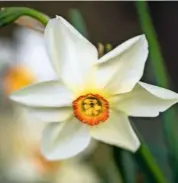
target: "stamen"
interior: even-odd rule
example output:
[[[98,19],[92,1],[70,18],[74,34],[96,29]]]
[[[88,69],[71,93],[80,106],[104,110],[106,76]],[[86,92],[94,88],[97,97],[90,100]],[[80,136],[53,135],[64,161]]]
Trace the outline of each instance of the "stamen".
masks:
[[[73,102],[74,116],[82,122],[92,126],[95,125],[96,125],[107,120],[109,116],[109,104],[107,100],[106,100],[101,96],[97,94],[86,94],[88,95],[81,96],[74,101]]]

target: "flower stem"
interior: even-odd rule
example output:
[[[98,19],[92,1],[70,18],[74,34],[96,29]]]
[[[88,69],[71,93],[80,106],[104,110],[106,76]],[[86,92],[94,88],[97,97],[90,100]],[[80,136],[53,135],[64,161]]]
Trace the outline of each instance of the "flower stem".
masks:
[[[23,8],[24,12],[24,15],[27,15],[32,17],[39,21],[45,26],[46,26],[48,21],[49,21],[49,17],[42,13],[33,9],[23,7],[25,8]]]
[[[151,183],[167,183],[167,180],[165,179],[163,174],[158,166],[155,162],[155,160],[151,153],[150,152],[147,146],[142,142],[142,144],[138,150],[135,154],[135,158],[139,164],[140,164],[143,169],[144,167],[144,171],[147,172],[148,179],[150,179]]]
[[[30,8],[24,7],[8,7],[6,8],[2,8],[0,12],[0,26],[4,26],[14,22],[15,21],[20,17],[25,15],[28,16],[29,16],[37,20],[43,24],[45,27],[49,19],[49,17],[48,16],[36,10]]]

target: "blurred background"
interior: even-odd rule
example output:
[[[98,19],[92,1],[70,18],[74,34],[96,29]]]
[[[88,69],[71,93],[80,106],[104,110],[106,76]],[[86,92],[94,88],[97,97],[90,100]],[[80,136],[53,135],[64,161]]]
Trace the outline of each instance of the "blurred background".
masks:
[[[0,29],[0,105],[0,182],[5,183],[18,182],[23,183],[27,182],[74,183],[145,183],[143,172],[137,165],[130,154],[126,152],[122,152],[121,161],[122,167],[119,173],[115,167],[120,166],[116,156],[115,150],[107,145],[93,141],[87,150],[79,156],[68,160],[57,162],[49,162],[42,157],[39,150],[40,138],[40,134],[43,128],[43,124],[39,122],[25,110],[16,106],[8,100],[8,95],[12,92],[21,87],[38,81],[56,77],[52,69],[45,53],[42,33],[12,24]],[[126,2],[122,1],[114,2],[71,2],[30,2],[26,1],[22,2],[4,2],[0,1],[0,8],[11,6],[24,6],[36,9],[52,17],[56,15],[60,15],[64,17],[80,30],[96,46],[101,42],[103,45],[110,44],[114,47],[130,38],[143,33],[139,20],[135,2]],[[178,30],[178,2],[149,2],[148,4],[153,22],[164,59],[164,63],[169,74],[171,83],[170,89],[178,92],[178,82],[177,78],[178,64],[178,38],[177,34]],[[132,120],[140,133],[148,144],[151,150],[162,170],[170,182],[173,182],[173,178],[169,156],[169,148],[165,139],[165,135],[163,130],[162,117],[156,118],[133,118]],[[142,80],[152,84],[156,84],[155,76],[149,59],[146,65],[145,73]],[[82,22],[83,27],[79,24]]]

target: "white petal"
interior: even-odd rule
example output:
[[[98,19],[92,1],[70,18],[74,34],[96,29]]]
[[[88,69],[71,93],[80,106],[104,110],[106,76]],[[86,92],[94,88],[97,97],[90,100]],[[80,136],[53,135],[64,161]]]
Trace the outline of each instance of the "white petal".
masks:
[[[73,112],[72,108],[68,107],[60,107],[56,108],[29,108],[29,110],[28,110],[31,115],[38,120],[42,122],[61,122],[66,120],[72,116],[73,116]]]
[[[92,65],[96,62],[97,58],[97,49],[87,40],[73,27],[66,20],[61,17],[56,17],[58,18],[51,19],[47,25],[45,30],[45,34],[46,44],[48,49],[49,55],[52,61],[54,68],[57,72],[64,83],[68,85],[75,90],[82,86],[85,80],[88,76],[90,72]]]
[[[106,143],[120,147],[131,151],[134,152],[139,148],[140,144],[139,140],[132,128],[129,121],[128,117],[123,113],[112,110],[110,114],[109,120],[95,127],[92,127],[91,129],[91,133],[92,137],[98,140],[102,141]]]
[[[101,58],[96,66],[96,79],[97,85],[101,87],[102,88],[106,88],[114,94],[119,93],[123,93],[131,91],[137,82],[139,81],[143,74],[145,64],[148,54],[148,46],[146,38],[142,35],[143,36],[138,36],[128,40]]]
[[[51,160],[55,160],[66,159],[74,156],[81,152],[89,145],[90,139],[89,131],[88,127],[80,122],[74,118],[72,119],[74,120],[67,121],[63,123],[51,123],[47,125],[44,131],[42,139],[42,152],[47,159]]]
[[[48,82],[43,82],[31,85],[24,88],[13,93],[11,93],[13,94],[9,97],[16,102],[20,103],[27,106],[34,107],[56,107],[71,106],[72,102],[73,93],[68,89],[61,83],[58,81],[46,81]]]
[[[131,92],[120,95],[117,95],[111,98],[111,101],[115,103],[116,108],[123,111],[129,115],[131,116],[144,117],[154,117],[159,115],[159,112],[162,112],[166,110],[178,101],[178,94],[172,91],[162,88],[148,84],[141,82],[139,82],[136,86]]]

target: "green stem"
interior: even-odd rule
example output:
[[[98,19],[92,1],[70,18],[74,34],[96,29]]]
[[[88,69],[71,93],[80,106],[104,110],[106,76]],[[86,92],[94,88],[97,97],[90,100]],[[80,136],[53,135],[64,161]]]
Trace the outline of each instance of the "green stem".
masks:
[[[142,144],[138,150],[135,154],[136,155],[134,155],[137,161],[141,166],[143,169],[144,167],[144,171],[147,172],[147,176],[148,176],[147,178],[149,179],[151,183],[167,183],[167,180],[165,179],[163,174],[158,166],[155,162],[156,162],[154,158],[150,152],[147,146],[142,142]]]
[[[44,26],[46,26],[49,20],[49,17],[42,13],[33,9],[28,8],[24,8],[25,11],[24,12],[25,14],[24,15],[30,16],[41,22]]]
[[[9,7],[5,8],[2,8],[0,12],[0,26],[4,26],[14,22],[15,21],[22,16],[29,16],[37,20],[43,24],[45,26],[46,26],[49,19],[50,18],[46,15],[36,10],[25,7]]]

